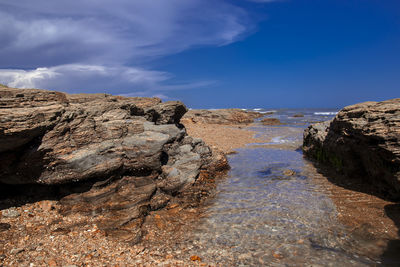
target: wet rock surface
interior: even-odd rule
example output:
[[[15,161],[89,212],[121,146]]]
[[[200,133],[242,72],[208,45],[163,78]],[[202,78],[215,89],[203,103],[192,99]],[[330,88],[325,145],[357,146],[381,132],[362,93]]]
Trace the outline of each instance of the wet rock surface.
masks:
[[[265,115],[258,112],[236,109],[220,109],[212,110],[198,109],[194,109],[189,111],[183,116],[182,121],[184,123],[195,123],[218,124],[248,124],[253,123],[256,118],[259,118]]]
[[[59,200],[58,212],[64,216],[77,213],[86,216],[108,236],[133,243],[139,242],[143,235],[141,228],[145,218],[149,212],[165,207],[172,198],[183,194],[193,186],[201,173],[213,176],[219,171],[226,169],[228,165],[223,155],[212,151],[202,140],[188,136],[184,127],[180,123],[180,119],[187,110],[182,103],[177,101],[162,103],[158,98],[129,98],[100,94],[90,95],[86,94],[74,95],[42,90],[26,89],[0,88],[0,185],[3,198],[19,196],[28,199],[49,198]],[[7,202],[3,202],[1,208],[7,208]],[[6,217],[10,212],[1,215]]]
[[[400,99],[393,99],[381,102],[366,102],[346,107],[339,112],[335,118],[331,121],[313,124],[305,130],[304,135],[303,151],[305,155],[331,167],[340,173],[344,173],[349,178],[363,179],[364,183],[373,185],[374,189],[381,197],[400,200]]]

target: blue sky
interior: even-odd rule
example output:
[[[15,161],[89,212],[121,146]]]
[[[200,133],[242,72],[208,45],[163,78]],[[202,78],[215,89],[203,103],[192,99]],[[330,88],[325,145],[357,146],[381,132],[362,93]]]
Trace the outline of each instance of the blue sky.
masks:
[[[166,100],[180,99],[192,108],[253,107],[277,108],[282,107],[328,107],[339,108],[354,103],[371,100],[379,101],[400,96],[400,1],[354,0],[319,1],[285,0],[280,1],[262,0],[155,0],[151,1],[133,0],[96,0],[68,1],[24,0],[14,1],[0,0],[0,82],[17,87],[32,87],[73,92],[103,92],[133,96],[159,96]]]

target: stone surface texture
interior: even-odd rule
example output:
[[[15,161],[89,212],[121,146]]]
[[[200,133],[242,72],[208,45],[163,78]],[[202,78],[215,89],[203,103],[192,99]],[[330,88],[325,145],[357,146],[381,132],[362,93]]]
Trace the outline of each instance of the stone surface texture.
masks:
[[[248,124],[253,123],[256,118],[259,118],[265,115],[258,112],[256,112],[238,109],[218,109],[212,110],[198,109],[194,109],[189,111],[183,116],[182,121],[184,123],[192,123],[215,124]]]
[[[330,166],[349,177],[354,177],[361,178],[374,186],[387,197],[395,199],[400,199],[400,99],[394,99],[381,102],[366,102],[346,107],[339,112],[335,118],[331,121],[313,124],[306,129],[304,133],[304,137],[303,150],[306,156],[313,158]]]
[[[98,226],[114,237],[136,243],[142,238],[140,226],[149,211],[162,208],[175,196],[189,189],[195,182],[201,172],[212,175],[227,168],[225,156],[212,151],[202,140],[188,136],[180,120],[187,110],[183,103],[175,101],[163,103],[157,98],[147,98],[112,96],[105,94],[88,94],[70,95],[59,92],[31,89],[19,89],[0,87],[0,186],[16,186],[37,185],[57,191],[58,195],[63,196],[60,201],[62,214],[77,212],[98,218]]]

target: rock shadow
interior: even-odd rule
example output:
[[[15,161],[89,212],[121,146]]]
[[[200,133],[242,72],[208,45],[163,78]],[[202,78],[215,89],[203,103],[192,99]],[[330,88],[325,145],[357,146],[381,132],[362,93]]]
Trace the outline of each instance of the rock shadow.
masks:
[[[371,195],[373,195],[387,201],[396,202],[400,202],[398,199],[394,199],[390,193],[384,189],[386,187],[377,186],[364,177],[358,175],[350,176],[341,172],[336,171],[335,169],[330,166],[305,156],[305,160],[312,163],[318,173],[325,177],[330,182],[333,184],[346,189]]]
[[[337,186],[350,190],[367,194],[376,196],[384,200],[393,202],[393,198],[385,191],[380,190],[375,186],[360,177],[352,177],[350,178],[344,174],[339,173],[330,167],[311,159],[306,159],[312,162],[318,173],[324,176],[328,181]],[[383,253],[379,257],[383,266],[400,266],[400,239],[389,240]],[[386,216],[392,220],[398,229],[398,236],[400,237],[400,201],[396,200],[393,204],[389,204],[384,207]]]
[[[396,240],[391,240],[389,241],[385,250],[383,254],[381,255],[381,259],[382,265],[387,266],[400,266],[400,239],[394,239]],[[390,204],[385,206],[385,214],[391,219],[392,219],[398,229],[398,234],[400,237],[400,204]]]

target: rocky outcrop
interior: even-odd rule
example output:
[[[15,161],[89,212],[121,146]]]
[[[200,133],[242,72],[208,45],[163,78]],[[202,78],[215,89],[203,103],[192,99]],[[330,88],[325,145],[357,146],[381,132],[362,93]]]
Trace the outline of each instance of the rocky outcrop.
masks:
[[[212,110],[194,109],[189,111],[183,116],[182,121],[184,123],[191,123],[224,124],[246,124],[253,123],[256,118],[263,117],[265,115],[258,112],[249,111],[238,109],[218,109]]]
[[[377,189],[390,198],[396,199],[400,199],[400,99],[394,99],[381,102],[367,102],[346,107],[340,111],[332,121],[314,124],[305,129],[304,136],[303,151],[306,156],[313,158],[328,165],[345,174],[349,177],[358,177],[373,185]]]
[[[272,125],[272,126],[275,125],[275,126],[278,125],[282,125],[281,121],[279,119],[275,118],[263,118],[261,121],[262,124],[267,126]]]
[[[104,94],[92,94],[70,95],[58,92],[30,89],[15,89],[2,87],[0,91],[0,187],[10,186],[39,185],[55,189],[61,197],[62,213],[78,212],[96,217],[100,228],[128,241],[137,242],[141,235],[139,227],[148,211],[164,207],[172,197],[185,191],[193,185],[201,172],[212,175],[227,168],[226,159],[221,155],[217,155],[200,139],[196,139],[187,135],[184,126],[180,124],[180,119],[187,110],[183,103],[175,101],[163,103],[157,98],[129,98]]]

